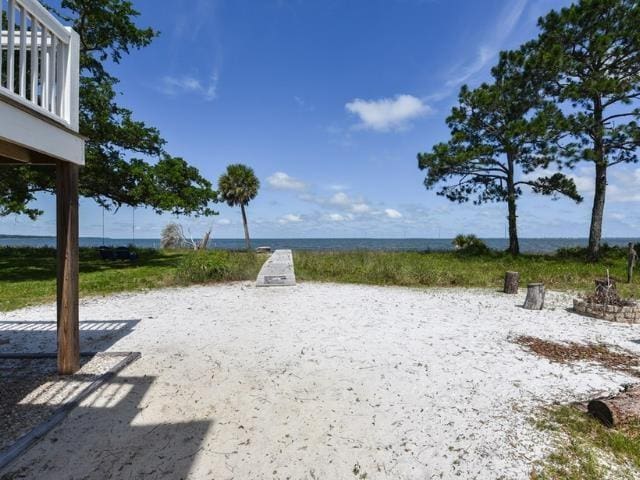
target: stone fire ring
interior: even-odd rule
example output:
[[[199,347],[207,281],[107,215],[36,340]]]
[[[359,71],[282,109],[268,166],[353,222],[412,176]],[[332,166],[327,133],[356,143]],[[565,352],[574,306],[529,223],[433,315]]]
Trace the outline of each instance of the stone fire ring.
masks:
[[[573,307],[575,312],[582,315],[614,322],[634,324],[640,323],[640,305],[619,306],[611,305],[595,304],[587,302],[581,299],[573,299]]]

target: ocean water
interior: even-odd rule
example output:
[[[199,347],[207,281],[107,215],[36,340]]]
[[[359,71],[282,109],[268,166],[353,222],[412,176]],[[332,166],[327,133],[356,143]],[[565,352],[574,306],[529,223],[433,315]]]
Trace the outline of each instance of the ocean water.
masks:
[[[375,251],[423,251],[427,250],[438,251],[453,250],[452,239],[426,239],[410,238],[404,239],[348,238],[299,238],[295,239],[252,239],[252,247],[269,246],[273,249],[332,251],[366,250]],[[551,253],[562,247],[587,246],[587,238],[520,238],[521,251],[529,253]],[[32,247],[55,246],[55,237],[0,236],[0,246],[27,246]],[[114,239],[106,238],[104,244],[111,246],[127,246],[133,244],[138,247],[151,248],[159,248],[160,239]],[[213,239],[210,243],[210,248],[231,249],[244,249],[244,239]],[[483,239],[492,249],[501,250],[506,250],[509,240],[502,238],[487,238]],[[103,239],[92,237],[81,237],[80,244],[84,247],[98,247],[103,245]],[[630,241],[638,242],[639,238],[611,238],[602,240],[610,245],[626,246]]]

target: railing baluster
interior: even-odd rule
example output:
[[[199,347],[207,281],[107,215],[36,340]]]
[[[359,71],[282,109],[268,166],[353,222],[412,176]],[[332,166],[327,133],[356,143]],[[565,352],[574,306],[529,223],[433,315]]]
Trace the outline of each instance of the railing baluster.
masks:
[[[41,106],[48,111],[49,93],[48,89],[50,72],[49,67],[50,64],[49,59],[48,36],[49,35],[47,27],[43,25],[41,43],[41,66],[43,70],[41,93],[42,97],[41,102]]]
[[[15,91],[14,75],[15,51],[15,0],[8,0],[8,9],[7,13],[8,29],[7,33],[8,37],[7,67],[7,87],[11,93]]]
[[[2,42],[2,29],[0,26],[0,87],[4,86],[3,85],[2,83],[3,71],[3,58],[2,51],[3,53]],[[3,0],[0,0],[0,22],[3,17]]]
[[[19,88],[20,96],[26,98],[26,84],[27,72],[26,51],[27,53],[26,44],[27,40],[26,31],[26,9],[23,7],[21,7],[20,36],[20,47],[19,80]]]
[[[49,89],[49,102],[48,108],[51,113],[55,113],[56,95],[55,97],[56,91],[55,87],[56,79],[56,68],[57,46],[57,38],[52,32],[51,37],[51,48],[50,61],[51,63],[50,68],[48,89]]]
[[[77,131],[78,109],[79,42],[77,34],[70,28],[65,27],[36,0],[0,0],[0,16],[3,20],[0,45],[0,97],[7,96],[19,101],[48,116],[62,122]]]
[[[38,22],[33,14],[31,17],[32,24],[31,25],[32,30],[31,31],[31,102],[38,105],[38,84],[39,86],[38,77],[38,60],[39,56],[38,39]]]
[[[65,64],[64,59],[66,59],[68,47],[59,41],[58,46],[57,66],[56,96],[56,113],[61,117],[66,117],[64,110],[63,112],[64,96],[64,86],[66,81],[65,74]]]

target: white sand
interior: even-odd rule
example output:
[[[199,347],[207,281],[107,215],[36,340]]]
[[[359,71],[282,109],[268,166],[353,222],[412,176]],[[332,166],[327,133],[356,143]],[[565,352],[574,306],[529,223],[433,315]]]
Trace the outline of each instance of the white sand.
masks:
[[[452,290],[425,290],[306,283],[290,288],[258,289],[248,284],[173,289],[83,301],[81,312],[83,320],[141,320],[126,337],[119,331],[83,330],[83,350],[101,348],[142,351],[142,358],[122,372],[117,381],[101,390],[10,468],[30,478],[62,478],[327,479],[353,479],[366,473],[368,479],[493,478],[528,478],[533,463],[543,456],[551,441],[528,422],[535,409],[554,402],[569,402],[615,391],[632,379],[590,364],[556,365],[522,350],[509,339],[522,333],[555,340],[602,341],[640,352],[640,328],[584,318],[566,311],[571,297],[549,293],[549,307],[541,313],[520,309],[523,298],[486,291]],[[53,350],[53,336],[21,335],[2,350]],[[0,315],[0,320],[54,320],[53,305]]]

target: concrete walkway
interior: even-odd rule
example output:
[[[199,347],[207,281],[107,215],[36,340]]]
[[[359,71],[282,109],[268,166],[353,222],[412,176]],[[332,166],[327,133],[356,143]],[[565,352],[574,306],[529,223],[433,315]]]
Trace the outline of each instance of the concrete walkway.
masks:
[[[295,286],[296,282],[292,252],[291,250],[276,250],[265,263],[260,271],[256,280],[256,286],[260,287],[277,286]]]

